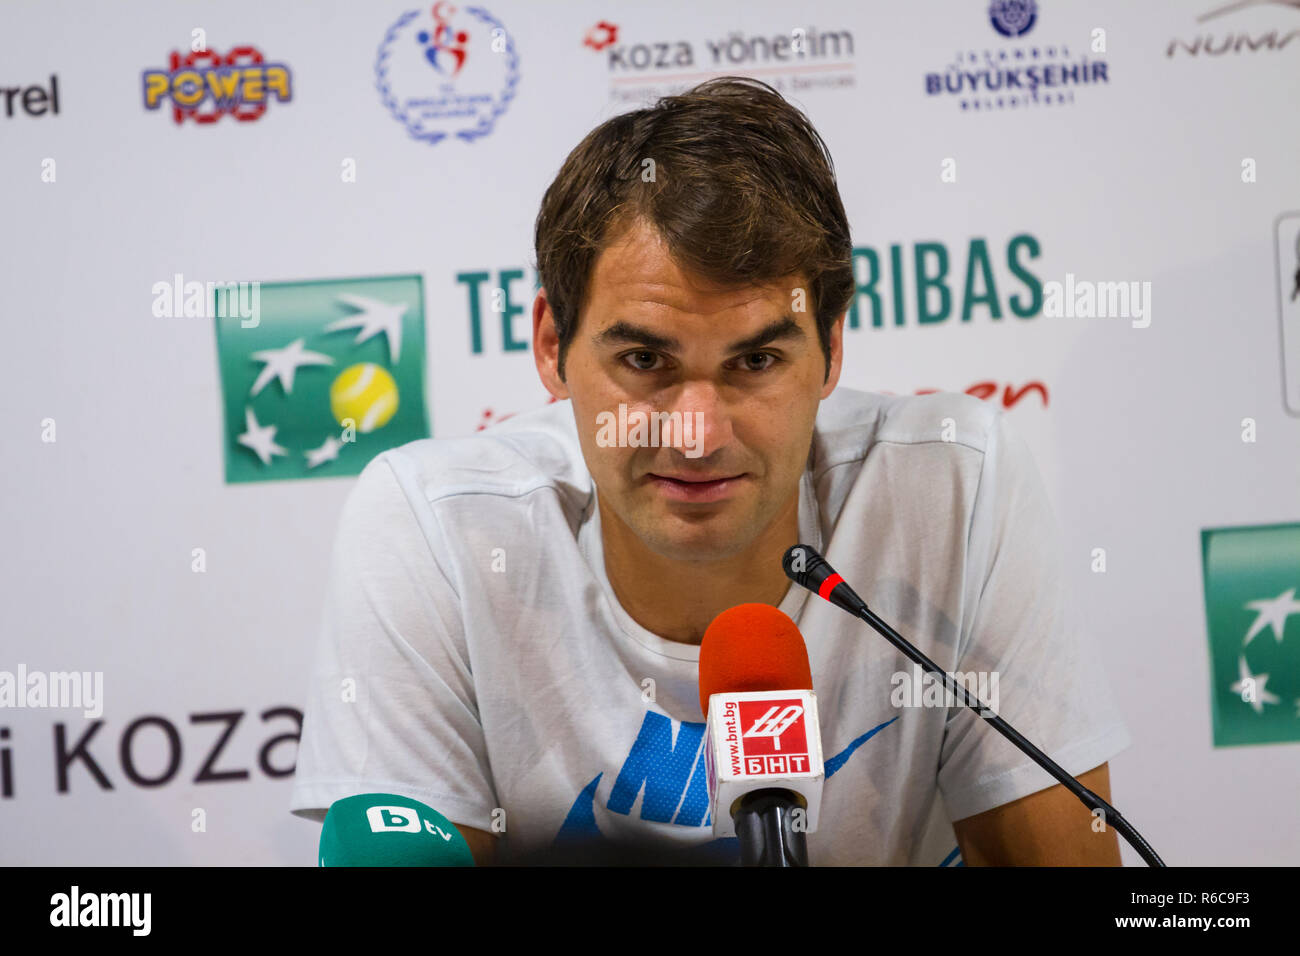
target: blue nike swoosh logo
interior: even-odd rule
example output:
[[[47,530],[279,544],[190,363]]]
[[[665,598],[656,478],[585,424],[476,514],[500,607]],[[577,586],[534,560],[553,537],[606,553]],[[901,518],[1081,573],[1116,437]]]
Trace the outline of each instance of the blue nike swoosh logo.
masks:
[[[603,836],[595,820],[594,801],[597,789],[603,776],[603,772],[596,775],[580,792],[570,809],[556,837],[556,842],[578,839],[599,838]],[[855,739],[843,750],[824,763],[826,779],[836,773],[866,741],[900,717],[896,716],[872,729]]]
[[[594,801],[597,789],[603,776],[603,772],[596,775],[583,789],[573,803],[555,839],[557,845],[573,840],[601,839],[603,835],[597,826],[594,810]],[[856,751],[867,741],[886,727],[898,720],[897,716],[880,724],[856,738],[840,752],[824,762],[825,776],[829,778],[846,764]],[[702,853],[701,862],[709,862],[708,857],[719,852],[724,852],[733,857],[738,853],[738,842],[734,837],[712,841],[694,848]],[[965,866],[964,861],[951,862],[959,855],[959,847],[955,847],[938,866],[942,867]]]
[[[843,766],[862,744],[881,730],[899,719],[898,715],[896,717],[882,723],[855,739],[841,752],[824,762],[825,777],[828,779]]]

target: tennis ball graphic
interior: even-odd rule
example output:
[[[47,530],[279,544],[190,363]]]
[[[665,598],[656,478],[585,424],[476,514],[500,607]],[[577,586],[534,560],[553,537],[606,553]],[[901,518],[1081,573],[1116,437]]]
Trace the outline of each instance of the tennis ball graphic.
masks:
[[[349,367],[340,373],[330,386],[330,400],[332,413],[340,425],[346,426],[345,419],[351,419],[360,433],[368,433],[385,425],[394,415],[398,407],[398,389],[395,381],[388,371],[372,363],[361,363]]]

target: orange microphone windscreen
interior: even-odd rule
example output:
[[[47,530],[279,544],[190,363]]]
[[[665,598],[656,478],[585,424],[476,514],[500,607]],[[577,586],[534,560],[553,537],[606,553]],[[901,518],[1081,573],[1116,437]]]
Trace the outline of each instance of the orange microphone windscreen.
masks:
[[[811,670],[804,640],[798,628],[788,615],[770,604],[748,603],[727,609],[714,618],[702,638],[699,660],[699,679],[701,710],[706,716],[709,698],[715,693],[775,690],[812,690]]]

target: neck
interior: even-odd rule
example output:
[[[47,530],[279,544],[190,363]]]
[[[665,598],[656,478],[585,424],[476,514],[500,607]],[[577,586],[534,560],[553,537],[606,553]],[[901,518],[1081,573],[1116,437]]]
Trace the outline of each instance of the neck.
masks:
[[[609,581],[620,604],[639,625],[667,640],[698,645],[712,619],[726,609],[744,603],[780,604],[791,585],[780,564],[784,551],[799,541],[798,511],[799,493],[797,487],[788,504],[748,548],[727,558],[696,561],[677,561],[652,551],[598,498],[605,566]]]

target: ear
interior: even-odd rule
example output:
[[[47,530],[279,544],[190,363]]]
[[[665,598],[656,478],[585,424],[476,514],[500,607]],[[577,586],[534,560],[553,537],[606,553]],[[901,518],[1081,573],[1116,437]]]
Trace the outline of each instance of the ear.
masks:
[[[539,290],[533,306],[533,327],[532,344],[536,366],[543,385],[556,400],[569,399],[568,389],[558,372],[559,352],[559,341],[551,309],[544,288]]]
[[[830,327],[830,359],[829,372],[821,394],[821,399],[826,399],[834,390],[838,382],[842,368],[843,350],[842,336],[846,312]]]

